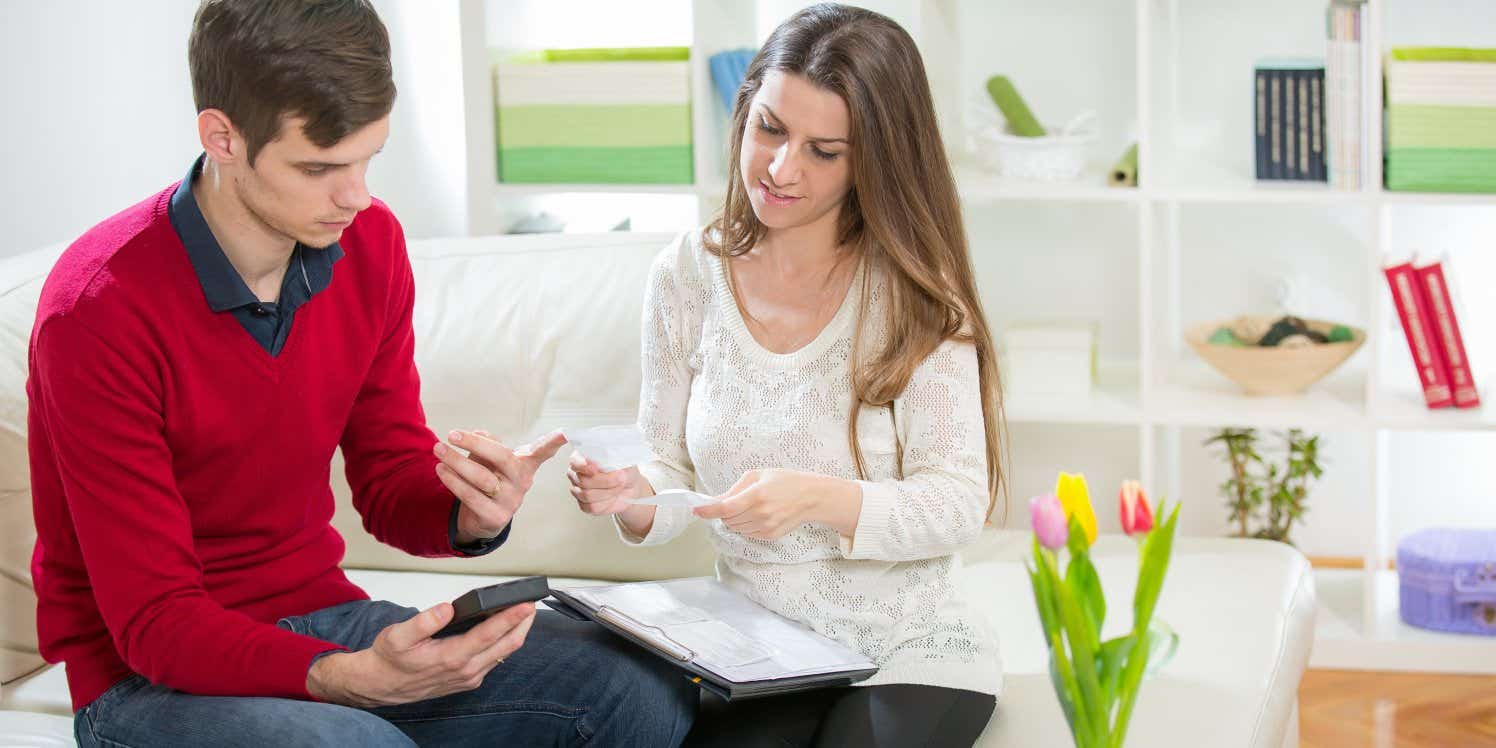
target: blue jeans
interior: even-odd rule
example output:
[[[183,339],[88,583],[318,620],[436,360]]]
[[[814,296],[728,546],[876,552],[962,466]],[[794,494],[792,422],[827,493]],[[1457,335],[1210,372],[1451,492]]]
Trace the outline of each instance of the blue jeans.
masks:
[[[576,621],[551,611],[540,611],[524,645],[488,674],[479,689],[415,703],[367,710],[338,705],[280,698],[195,696],[152,684],[138,674],[120,682],[75,714],[75,736],[81,746],[244,746],[284,748],[303,746],[678,746],[690,730],[700,692],[677,670],[590,622]],[[378,601],[357,601],[278,621],[280,627],[343,645],[353,651],[368,648],[382,628],[415,615],[418,610]]]

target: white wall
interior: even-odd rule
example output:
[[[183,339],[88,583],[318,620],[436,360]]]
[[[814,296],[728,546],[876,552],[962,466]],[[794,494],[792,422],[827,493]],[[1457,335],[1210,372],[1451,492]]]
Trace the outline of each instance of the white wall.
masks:
[[[0,224],[7,228],[0,255],[13,254],[42,245],[71,239],[98,221],[150,195],[183,175],[198,149],[185,50],[195,0],[156,0],[144,3],[120,3],[101,0],[59,0],[55,2],[6,2],[0,9],[0,100],[5,102],[6,115],[0,118],[0,148],[4,148],[4,170],[0,177]]]
[[[0,125],[4,169],[0,176],[0,222],[7,230],[0,257],[75,237],[88,227],[179,179],[199,151],[185,48],[197,0],[154,0],[124,3],[107,0],[50,0],[0,3],[0,100],[7,104]],[[465,233],[464,154],[457,4],[378,0],[376,4],[391,31],[396,82],[400,90],[388,145],[370,169],[371,190],[394,208],[411,238]]]

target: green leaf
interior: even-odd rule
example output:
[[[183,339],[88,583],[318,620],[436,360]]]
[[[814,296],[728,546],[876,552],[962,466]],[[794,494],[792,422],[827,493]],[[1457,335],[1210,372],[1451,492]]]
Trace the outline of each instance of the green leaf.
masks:
[[[1050,646],[1049,671],[1055,692],[1077,745],[1082,745],[1082,740],[1089,739],[1090,732],[1089,725],[1082,722],[1083,716],[1077,712],[1076,703],[1079,697],[1073,674],[1069,669],[1068,660],[1062,668],[1061,661],[1064,655],[1061,644],[1057,635],[1050,638]]]
[[[1078,710],[1085,713],[1088,724],[1100,727],[1100,732],[1090,733],[1095,736],[1104,735],[1107,720],[1099,686],[1095,661],[1098,637],[1071,588],[1059,581],[1057,570],[1045,559],[1043,573],[1052,575],[1050,582],[1055,587],[1057,607],[1062,629],[1074,660],[1074,670],[1081,697],[1078,703]]]
[[[1146,547],[1140,550],[1143,556],[1134,602],[1134,631],[1146,629],[1159,595],[1171,554],[1175,528],[1180,505],[1176,503],[1167,519],[1151,533]]]
[[[1028,569],[1035,598],[1036,607],[1047,639],[1059,633],[1059,626],[1058,615],[1055,608],[1054,593],[1048,582],[1047,576],[1039,573],[1036,566],[1031,565]],[[1039,544],[1036,537],[1034,544],[1034,556],[1032,560],[1036,564],[1043,562],[1039,560],[1044,557],[1046,553]]]
[[[1082,698],[1071,663],[1066,656],[1064,646],[1059,636],[1055,635],[1050,640],[1052,679],[1055,683],[1057,695],[1066,714],[1077,748],[1086,748],[1098,744],[1098,734],[1087,711],[1079,706]]]
[[[1104,642],[1100,647],[1098,661],[1098,677],[1107,711],[1109,716],[1116,698],[1124,663],[1135,642],[1131,635],[1124,635]]]
[[[1073,557],[1087,554],[1089,549],[1085,532],[1078,519],[1073,515],[1068,519],[1069,525],[1067,543],[1067,548]]]
[[[1093,630],[1099,633],[1105,620],[1106,604],[1100,580],[1088,554],[1072,555],[1066,572],[1066,582],[1075,593],[1084,611],[1090,619]]]
[[[1168,515],[1152,533],[1153,537],[1146,550],[1134,603],[1134,624],[1132,636],[1143,642],[1151,626],[1151,618],[1170,558],[1180,504],[1176,504]],[[1120,704],[1116,719],[1110,731],[1113,748],[1119,748],[1126,732],[1137,694],[1149,657],[1151,646],[1136,647],[1129,653],[1118,692]],[[1161,508],[1159,516],[1164,516]]]

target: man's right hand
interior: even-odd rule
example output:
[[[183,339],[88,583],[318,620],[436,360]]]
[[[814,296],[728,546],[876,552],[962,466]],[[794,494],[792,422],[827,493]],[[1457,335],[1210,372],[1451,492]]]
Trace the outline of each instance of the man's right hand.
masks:
[[[340,652],[322,656],[308,671],[307,690],[313,697],[326,702],[365,708],[410,703],[476,689],[488,673],[522,645],[534,620],[535,606],[531,603],[518,604],[494,615],[463,634],[439,639],[430,638],[455,615],[451,603],[441,603],[403,622],[389,625],[378,634],[371,648],[353,652]]]

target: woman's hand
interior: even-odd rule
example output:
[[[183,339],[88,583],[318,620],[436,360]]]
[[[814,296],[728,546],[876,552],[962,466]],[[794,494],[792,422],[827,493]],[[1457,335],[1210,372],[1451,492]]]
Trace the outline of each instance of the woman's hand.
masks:
[[[646,536],[652,526],[655,513],[655,506],[636,506],[629,503],[631,499],[653,496],[656,492],[635,466],[608,472],[603,471],[596,463],[578,453],[573,453],[567,478],[571,484],[571,492],[581,511],[594,516],[616,515],[626,528],[637,537]]]
[[[811,473],[774,469],[749,471],[722,497],[720,503],[696,508],[694,514],[704,519],[721,519],[728,530],[753,538],[768,541],[777,540],[803,524],[816,523],[827,525],[847,537],[854,535],[861,506],[861,487],[854,482]]]

